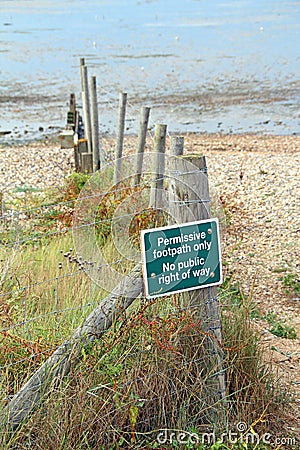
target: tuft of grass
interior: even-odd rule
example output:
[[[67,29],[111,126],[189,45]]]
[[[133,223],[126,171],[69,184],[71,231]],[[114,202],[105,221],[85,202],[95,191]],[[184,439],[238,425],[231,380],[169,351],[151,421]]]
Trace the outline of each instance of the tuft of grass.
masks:
[[[285,287],[286,291],[286,292],[289,296],[296,295],[294,294],[299,295],[300,293],[300,277],[297,273],[293,272],[289,272],[284,275],[284,276],[279,278],[283,283]]]
[[[278,319],[278,315],[274,312],[272,311],[268,311],[266,315],[261,317],[261,319],[266,320],[270,326],[269,330],[270,332],[278,337],[289,339],[296,339],[297,337],[297,333],[294,327],[291,326]]]
[[[295,328],[281,322],[276,321],[270,329],[270,332],[278,337],[284,338],[287,339],[295,339],[297,338],[297,334]]]
[[[245,421],[248,425],[257,423],[258,429],[264,421],[266,426],[274,427],[274,422],[277,412],[288,403],[288,392],[273,378],[271,367],[265,364],[261,350],[259,338],[252,328],[252,318],[258,312],[250,299],[242,294],[238,287],[233,288],[227,280],[221,291],[223,336],[223,345],[228,348],[227,355],[228,360],[227,369],[228,397],[229,410],[236,423]]]

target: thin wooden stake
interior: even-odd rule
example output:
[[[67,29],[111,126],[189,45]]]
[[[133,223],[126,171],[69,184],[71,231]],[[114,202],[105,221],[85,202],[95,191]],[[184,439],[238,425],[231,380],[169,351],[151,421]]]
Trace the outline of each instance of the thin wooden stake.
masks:
[[[182,156],[184,151],[184,137],[180,136],[171,136],[170,143],[170,154],[176,156]]]
[[[150,107],[142,107],[141,111],[140,122],[138,137],[137,149],[136,156],[136,173],[134,179],[134,185],[139,185],[142,173],[143,159],[146,140],[150,111]]]
[[[91,111],[92,133],[92,139],[93,161],[93,173],[100,169],[100,155],[99,132],[98,108],[97,97],[97,84],[96,77],[92,75],[91,80]]]
[[[116,160],[114,176],[114,183],[117,184],[121,180],[122,158],[124,136],[125,122],[126,109],[127,97],[127,93],[120,92],[119,97],[119,105],[118,128],[117,134],[116,153]]]
[[[84,64],[80,66],[81,81],[82,93],[83,113],[84,117],[84,122],[85,138],[87,139],[88,143],[88,152],[92,154],[92,140],[91,123],[90,100],[89,96],[88,77],[87,67]],[[82,60],[81,58],[80,63]]]
[[[162,202],[162,192],[164,183],[165,169],[165,159],[166,141],[166,137],[167,125],[161,124],[155,124],[154,149],[155,155],[154,157],[152,173],[153,173],[153,179],[151,184],[150,197],[150,201],[149,206],[155,208],[160,209],[163,207]]]

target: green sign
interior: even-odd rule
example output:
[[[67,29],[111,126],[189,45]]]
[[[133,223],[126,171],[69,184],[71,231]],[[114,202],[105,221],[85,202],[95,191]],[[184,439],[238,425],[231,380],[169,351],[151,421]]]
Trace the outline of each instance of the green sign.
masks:
[[[198,289],[220,284],[222,283],[222,271],[218,219],[209,219],[209,220],[193,222],[184,224],[143,230],[141,235],[142,241],[143,269],[146,294],[147,297],[155,297],[180,292]]]

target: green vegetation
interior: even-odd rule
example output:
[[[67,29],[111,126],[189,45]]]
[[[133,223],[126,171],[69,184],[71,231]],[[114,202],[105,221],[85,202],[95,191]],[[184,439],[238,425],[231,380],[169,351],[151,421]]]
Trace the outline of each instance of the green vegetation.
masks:
[[[270,330],[270,332],[278,337],[280,337],[288,339],[295,339],[297,338],[297,334],[295,328],[290,326],[282,321],[283,320],[279,320],[277,315],[275,312],[269,311],[265,316],[261,316],[261,319],[266,320],[270,326],[269,332]]]
[[[223,342],[217,342],[226,373],[226,401],[220,401],[214,374],[219,369],[212,353],[212,334],[206,331],[202,311],[196,312],[188,306],[189,298],[186,294],[160,298],[150,301],[140,298],[114,322],[112,327],[94,345],[82,350],[80,359],[73,362],[72,369],[63,382],[49,393],[40,407],[14,432],[4,431],[0,438],[2,449],[21,449],[30,448],[55,450],[98,449],[195,448],[203,450],[273,448],[263,442],[258,445],[246,442],[246,436],[270,432],[274,436],[280,433],[279,416],[283,417],[290,396],[273,377],[270,369],[263,361],[258,338],[252,328],[251,321],[258,311],[237,285],[227,278],[219,293],[222,321]],[[0,250],[2,295],[0,300],[2,329],[0,347],[1,386],[2,398],[7,399],[16,392],[58,345],[71,336],[73,331],[106,295],[83,271],[73,248],[71,232],[60,230],[71,223],[74,201],[86,179],[76,175],[67,182],[65,188],[50,199],[43,197],[43,204],[52,207],[39,209],[39,205],[30,204],[31,212],[21,231],[2,229],[2,246]],[[107,195],[98,212],[98,241],[108,261],[115,261],[118,255],[111,234],[111,219],[123,198],[112,192]],[[157,224],[153,210],[146,210],[134,217],[130,225],[129,235],[134,245],[138,245],[139,230],[147,225]],[[237,423],[244,423],[248,426],[238,434],[243,443],[233,443],[220,438],[226,417],[229,422],[229,428],[236,432]],[[210,443],[192,440],[196,435],[200,437],[209,430],[216,432],[216,439]],[[26,227],[26,241],[16,249],[11,243]],[[180,444],[177,432],[182,430],[189,436],[184,444]],[[158,433],[168,429],[168,436],[165,442],[158,442]],[[56,198],[67,204],[54,205]],[[119,267],[123,274],[129,267]],[[34,239],[42,234],[47,237]],[[159,216],[160,225],[164,218]]]
[[[290,272],[285,274],[285,276],[281,277],[280,276],[280,280],[284,282],[283,283],[286,289],[286,293],[291,296],[294,295],[300,295],[300,275],[294,272],[292,273]]]

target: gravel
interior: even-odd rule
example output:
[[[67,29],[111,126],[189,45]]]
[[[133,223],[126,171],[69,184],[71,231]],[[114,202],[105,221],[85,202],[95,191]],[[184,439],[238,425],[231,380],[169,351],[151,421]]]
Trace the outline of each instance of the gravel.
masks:
[[[10,193],[17,189],[19,190],[28,188],[39,189],[61,185],[65,177],[74,170],[74,166],[73,149],[61,149],[59,144],[55,144],[40,142],[33,143],[11,147],[2,145],[0,148],[0,191],[4,193]]]

